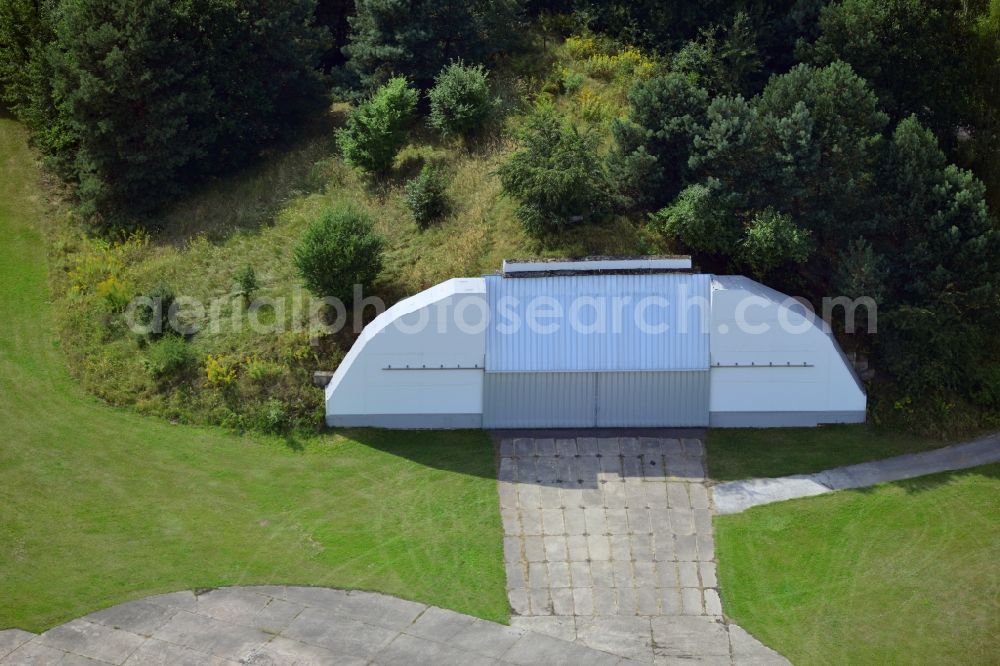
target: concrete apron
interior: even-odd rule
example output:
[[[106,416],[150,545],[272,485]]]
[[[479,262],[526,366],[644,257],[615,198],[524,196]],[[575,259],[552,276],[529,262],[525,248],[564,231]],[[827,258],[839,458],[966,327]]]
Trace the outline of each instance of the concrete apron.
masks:
[[[498,485],[505,537],[504,546],[508,593],[513,612],[512,625],[622,656],[636,663],[787,664],[785,659],[724,618],[716,575],[711,496],[705,479],[704,449],[700,439],[665,436],[577,436],[561,431],[558,437],[501,435]]]
[[[46,666],[148,665],[191,666],[369,666],[477,666],[481,665],[614,666],[623,663],[622,657],[549,636],[490,622],[427,605],[374,593],[307,587],[264,586],[215,589],[197,595],[189,591],[166,594],[114,606],[50,629],[39,636],[19,630],[0,631],[0,664]]]

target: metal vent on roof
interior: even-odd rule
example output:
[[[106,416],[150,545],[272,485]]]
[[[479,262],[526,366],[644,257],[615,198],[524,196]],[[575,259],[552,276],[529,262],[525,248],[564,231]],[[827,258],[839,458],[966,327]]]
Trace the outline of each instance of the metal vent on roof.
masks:
[[[588,257],[577,259],[504,260],[502,270],[503,277],[531,277],[561,275],[611,274],[645,274],[669,272],[688,271],[692,269],[691,257],[684,255],[669,256],[629,257]]]

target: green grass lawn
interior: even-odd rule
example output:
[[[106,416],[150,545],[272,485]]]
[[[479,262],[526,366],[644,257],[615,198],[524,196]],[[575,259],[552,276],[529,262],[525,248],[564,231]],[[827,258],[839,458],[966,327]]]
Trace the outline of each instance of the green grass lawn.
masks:
[[[715,518],[717,551],[724,611],[750,632],[797,664],[975,664],[998,663],[997,638],[1000,634],[1000,568],[1000,464],[968,470],[755,508],[744,513]]]
[[[421,433],[356,432],[318,437],[294,449],[279,439],[239,437],[219,430],[179,426],[108,407],[83,393],[69,377],[53,331],[40,220],[44,210],[36,170],[21,126],[0,117],[0,334],[0,626],[39,631],[104,606],[154,593],[187,588],[266,583],[288,583],[373,589],[500,621],[508,618],[492,447],[483,432]]]
[[[716,480],[734,480],[757,477],[772,477],[816,472],[831,468],[932,449],[947,445],[943,441],[906,433],[878,430],[862,425],[841,425],[816,428],[728,429],[711,429],[707,439],[707,459],[709,476]]]

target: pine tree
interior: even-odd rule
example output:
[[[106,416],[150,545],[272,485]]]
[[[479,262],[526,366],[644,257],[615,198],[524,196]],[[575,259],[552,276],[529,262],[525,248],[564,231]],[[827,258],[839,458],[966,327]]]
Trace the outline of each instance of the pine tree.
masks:
[[[137,4],[128,0],[64,0],[55,15],[55,40],[44,56],[52,71],[52,108],[57,118],[37,134],[65,127],[75,141],[72,169],[85,214],[98,214],[106,219],[147,215],[198,179],[243,162],[262,144],[276,137],[309,107],[322,101],[321,79],[315,68],[326,32],[312,25],[314,0],[252,2],[153,0]]]
[[[708,100],[708,93],[690,81],[690,77],[672,73],[662,77],[656,77],[637,83],[628,94],[630,105],[628,118],[614,120],[612,129],[616,142],[613,166],[617,178],[633,203],[646,208],[664,206],[681,190],[688,175],[687,161],[691,152],[693,138],[704,123]]]
[[[350,66],[359,76],[364,86],[370,90],[385,82],[392,76],[405,75],[422,90],[430,87],[436,74],[452,60],[463,60],[471,64],[480,64],[493,54],[511,47],[515,42],[522,13],[522,0],[357,0],[356,14],[349,19],[351,27],[350,43],[345,50],[350,59]]]

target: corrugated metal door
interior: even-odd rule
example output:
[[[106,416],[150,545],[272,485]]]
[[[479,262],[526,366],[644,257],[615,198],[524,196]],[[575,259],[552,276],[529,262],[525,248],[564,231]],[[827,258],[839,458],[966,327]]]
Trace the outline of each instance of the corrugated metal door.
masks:
[[[502,428],[595,427],[595,423],[596,373],[576,372],[570,373],[485,373],[483,427],[488,428]]]
[[[707,426],[709,419],[709,371],[690,371],[685,372],[559,373],[487,373],[485,377],[483,427],[488,428],[629,427],[684,427]]]
[[[684,427],[707,426],[709,421],[709,371],[664,372],[599,373],[597,377],[596,424],[600,427]]]

